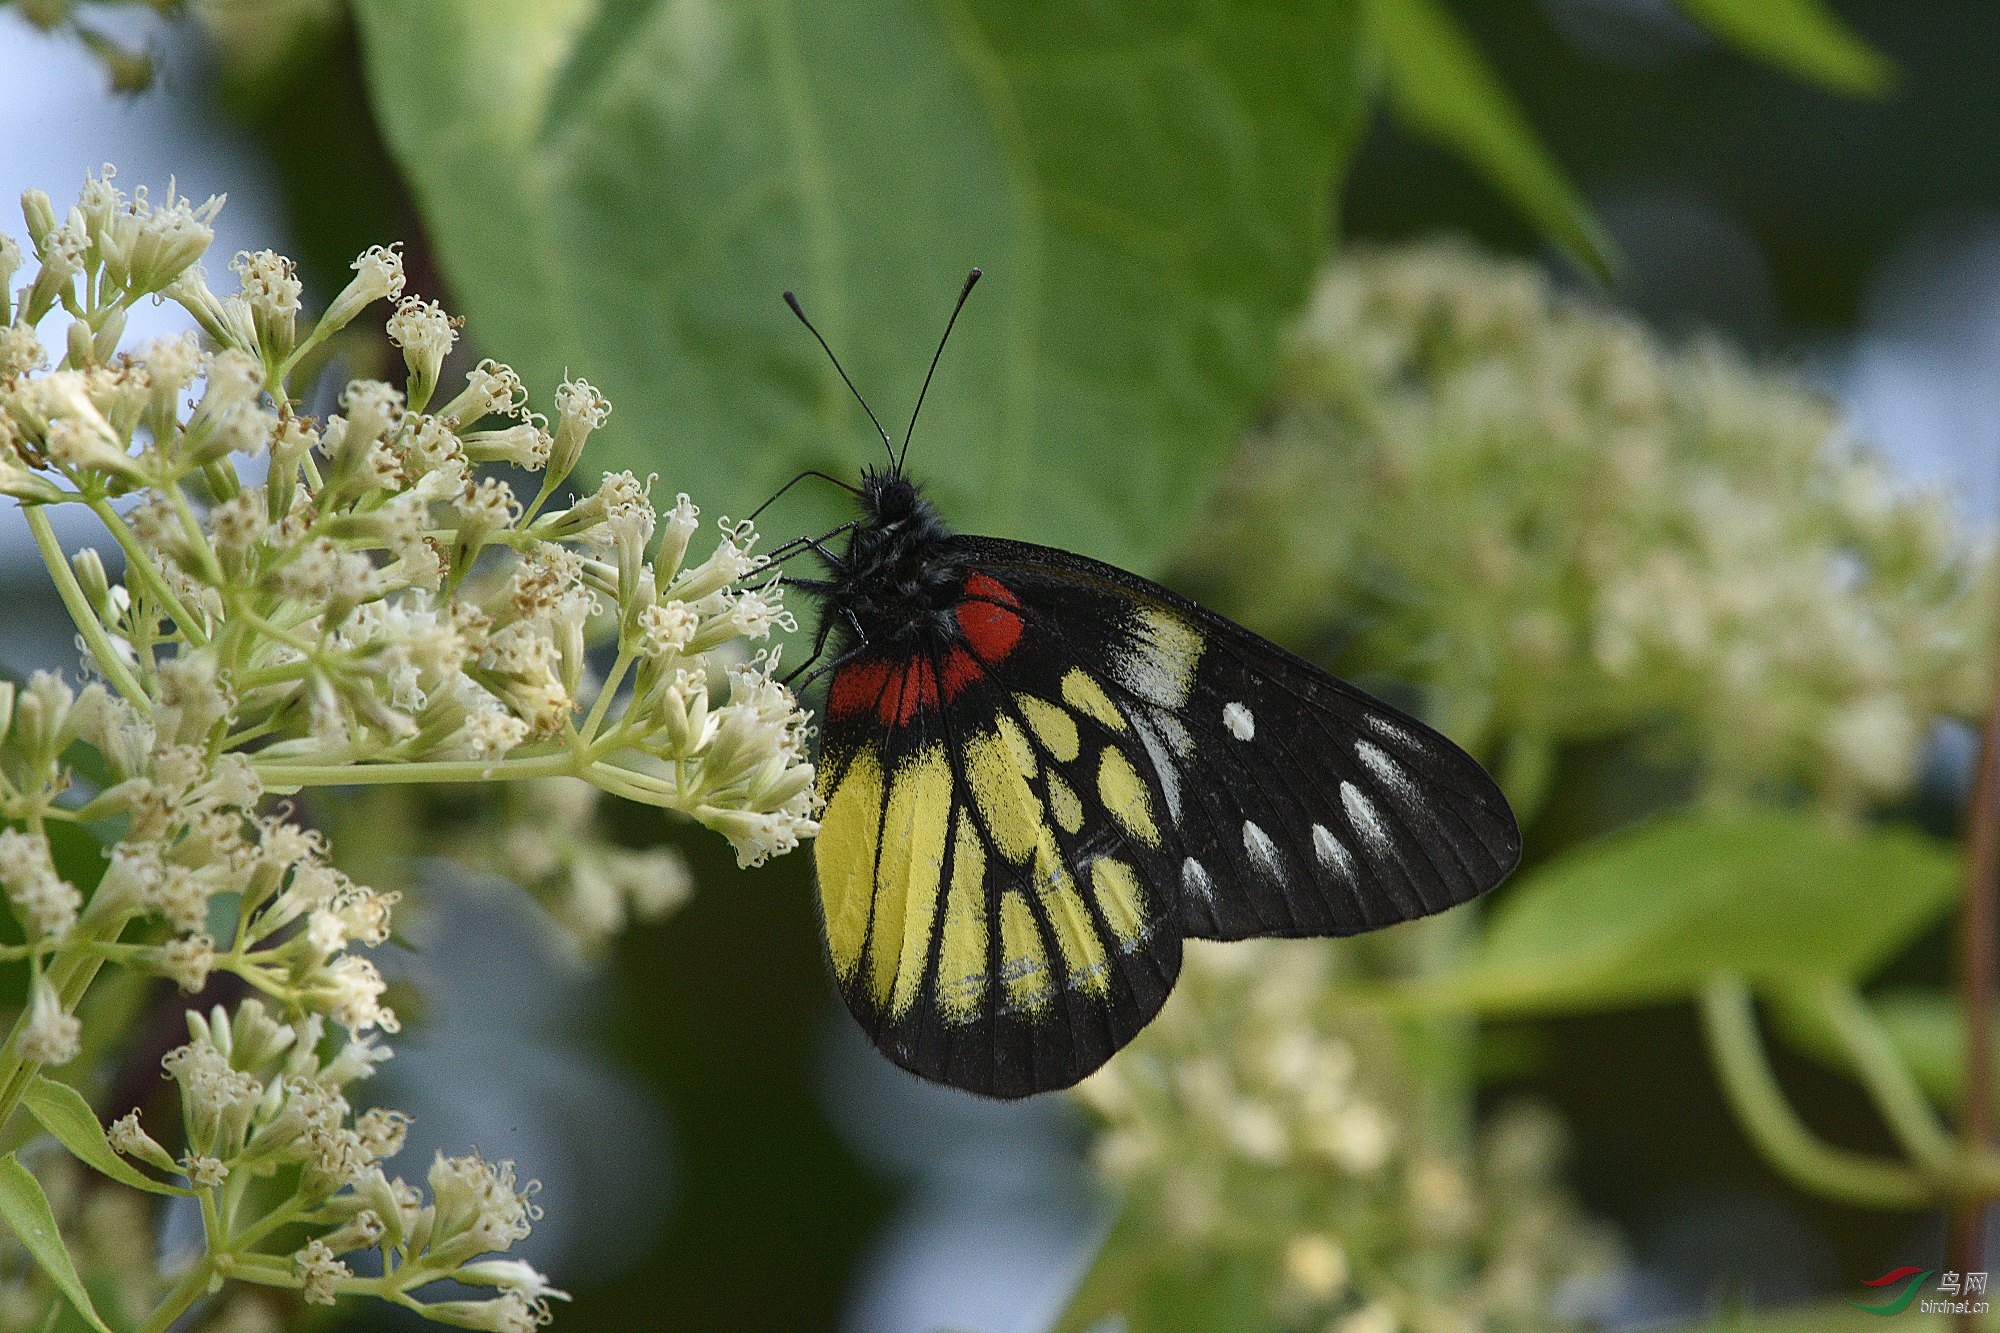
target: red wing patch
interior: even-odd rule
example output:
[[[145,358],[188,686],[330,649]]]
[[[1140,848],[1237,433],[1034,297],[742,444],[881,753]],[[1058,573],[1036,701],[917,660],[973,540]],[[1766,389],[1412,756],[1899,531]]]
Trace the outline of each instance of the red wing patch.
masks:
[[[966,577],[963,590],[965,597],[957,606],[955,614],[960,633],[983,664],[990,667],[1002,661],[1018,643],[1023,630],[1022,620],[1015,610],[1020,604],[1013,591],[989,576],[975,570]]]
[[[967,575],[954,615],[963,644],[951,647],[939,669],[928,656],[897,661],[877,659],[858,662],[837,671],[831,684],[827,706],[832,717],[841,718],[873,710],[884,726],[906,726],[919,711],[949,702],[1012,652],[1024,631],[1017,597],[1010,589],[988,575],[975,571]]]

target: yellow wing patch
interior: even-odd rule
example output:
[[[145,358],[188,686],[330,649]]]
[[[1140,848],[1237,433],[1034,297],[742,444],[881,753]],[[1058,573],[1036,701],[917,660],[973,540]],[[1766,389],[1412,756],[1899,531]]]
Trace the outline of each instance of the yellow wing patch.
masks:
[[[1158,848],[1161,839],[1153,818],[1149,792],[1128,758],[1114,746],[1106,746],[1101,756],[1098,774],[1099,797],[1115,820],[1133,837],[1151,847]]]
[[[1123,944],[1134,945],[1141,941],[1146,931],[1139,884],[1132,867],[1122,860],[1104,857],[1091,864],[1092,887],[1099,909],[1115,937]]]
[[[1113,732],[1123,732],[1128,724],[1097,682],[1081,668],[1072,667],[1064,676],[1061,683],[1062,697],[1074,710],[1091,718]]]
[[[891,781],[884,818],[869,949],[871,991],[877,1004],[886,1004],[893,1017],[906,1012],[921,984],[938,901],[954,789],[949,765],[941,745],[933,745],[898,765]]]
[[[1008,861],[1024,865],[1044,838],[1052,837],[1043,819],[1043,805],[1028,786],[1028,778],[1034,771],[1032,753],[1024,766],[1019,751],[1026,748],[1025,740],[1009,720],[1003,719],[999,730],[980,731],[965,745],[965,771],[971,794],[995,846]]]
[[[1031,908],[1020,890],[1007,890],[1001,896],[1002,978],[1009,1004],[1034,1011],[1049,1003],[1053,995],[1049,964]]]
[[[984,846],[967,811],[958,812],[953,848],[953,864],[940,948],[937,991],[940,1011],[947,1022],[969,1022],[978,1016],[984,1005],[989,978]]]
[[[1014,699],[1030,729],[1054,759],[1062,763],[1074,762],[1080,751],[1079,735],[1073,717],[1059,706],[1029,694],[1015,694]]]
[[[815,862],[830,950],[837,973],[844,979],[851,979],[860,963],[874,890],[878,827],[883,791],[883,774],[873,746],[858,751],[827,798],[820,833],[814,844]]]
[[[1049,804],[1058,825],[1067,833],[1074,834],[1080,830],[1084,813],[1080,798],[1061,776],[1052,771],[1047,776]]]
[[[886,771],[877,745],[865,744],[830,786],[815,852],[830,949],[843,986],[889,1020],[903,1020],[921,1003],[931,1003],[948,1026],[978,1022],[997,998],[1006,1012],[1046,1013],[1063,986],[1100,1001],[1111,992],[1114,955],[1142,946],[1151,928],[1148,898],[1132,861],[1097,854],[1082,880],[1070,873],[1059,839],[1079,837],[1090,819],[1105,820],[1148,848],[1161,845],[1150,791],[1129,757],[1114,743],[1095,756],[1095,803],[1080,794],[1093,786],[1077,720],[1084,716],[1118,733],[1130,729],[1095,679],[1075,669],[1062,680],[1060,704],[1025,694],[1015,696],[1020,719],[998,716],[964,742],[958,783],[945,747],[931,743]],[[923,999],[935,949],[933,999]]]

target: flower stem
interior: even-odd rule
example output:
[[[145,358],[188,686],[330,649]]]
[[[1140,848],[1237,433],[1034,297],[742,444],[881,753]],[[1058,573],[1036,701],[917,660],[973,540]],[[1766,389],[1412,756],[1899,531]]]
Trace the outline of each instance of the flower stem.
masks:
[[[501,781],[576,774],[580,766],[577,757],[567,750],[540,756],[489,760],[445,760],[363,764],[257,763],[257,771],[264,784],[273,790],[315,786]]]
[[[151,703],[139,681],[132,675],[122,656],[117,653],[95,611],[91,608],[55,535],[46,514],[40,506],[26,505],[22,510],[41,555],[68,613],[88,646],[99,667],[120,695],[142,713],[150,712]]]
[[[1775,1169],[1815,1194],[1862,1206],[1889,1209],[1918,1209],[1932,1202],[1934,1193],[1918,1175],[1897,1163],[1867,1157],[1824,1144],[1800,1121],[1783,1094],[1768,1064],[1757,1029],[1752,992],[1739,976],[1721,975],[1706,983],[1700,997],[1701,1023],[1724,1094],[1743,1129]]]
[[[180,601],[160,576],[153,563],[160,556],[146,550],[128,524],[104,499],[94,498],[88,502],[90,508],[118,544],[126,557],[128,575],[136,575],[174,621],[178,629],[197,647],[206,645],[208,637],[203,625]]]
[[[1845,1050],[1885,1122],[1911,1157],[1940,1181],[1950,1181],[1959,1176],[1955,1165],[1961,1155],[1952,1138],[1947,1134],[1872,1010],[1849,981],[1829,981],[1814,989],[1811,1000]],[[1980,1151],[1966,1145],[1968,1156]]]
[[[214,1275],[211,1257],[205,1256],[197,1260],[169,1292],[162,1302],[145,1321],[134,1329],[134,1333],[166,1333],[205,1292]]]

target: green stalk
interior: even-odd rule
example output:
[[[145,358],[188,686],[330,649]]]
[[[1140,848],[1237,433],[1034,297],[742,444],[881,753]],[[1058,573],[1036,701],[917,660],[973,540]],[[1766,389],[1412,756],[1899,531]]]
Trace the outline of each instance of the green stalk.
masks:
[[[202,1256],[183,1276],[146,1320],[134,1329],[134,1333],[166,1333],[202,1296],[215,1276],[212,1257]]]
[[[1752,992],[1739,976],[1724,973],[1707,982],[1699,998],[1702,1026],[1724,1094],[1743,1129],[1771,1165],[1803,1188],[1821,1196],[1866,1207],[1912,1210],[1935,1204],[1935,1193],[1920,1176],[1898,1163],[1868,1157],[1824,1144],[1798,1119],[1771,1071],[1758,1033]]]
[[[104,627],[89,604],[41,506],[27,504],[22,510],[41,555],[66,609],[106,677],[121,696],[143,713],[151,713],[151,702],[143,687],[114,648]]]
[[[1810,999],[1841,1044],[1887,1125],[1913,1159],[1941,1181],[1953,1180],[1960,1154],[1875,1015],[1851,983],[1831,980],[1814,989]]]

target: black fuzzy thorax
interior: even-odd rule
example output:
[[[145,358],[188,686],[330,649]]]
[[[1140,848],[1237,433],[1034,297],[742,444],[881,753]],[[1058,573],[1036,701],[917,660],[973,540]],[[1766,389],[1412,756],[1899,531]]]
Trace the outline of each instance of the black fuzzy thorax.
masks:
[[[924,649],[949,640],[954,633],[953,611],[960,599],[967,564],[960,540],[914,484],[895,471],[865,471],[857,502],[863,515],[842,553],[827,562],[830,576],[820,596],[838,648],[843,654],[865,642],[870,649],[895,654]]]

